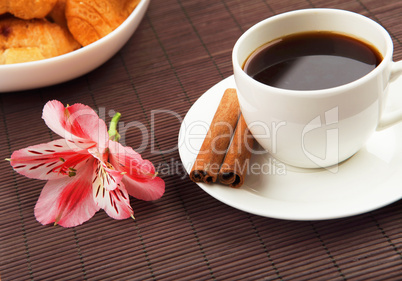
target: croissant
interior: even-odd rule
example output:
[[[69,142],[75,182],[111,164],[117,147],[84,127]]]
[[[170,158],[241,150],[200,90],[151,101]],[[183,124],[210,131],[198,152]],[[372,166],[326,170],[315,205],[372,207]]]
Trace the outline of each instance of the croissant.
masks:
[[[58,0],[54,7],[53,8],[49,13],[47,16],[51,21],[56,23],[63,27],[67,28],[67,23],[65,15],[65,10],[66,0]]]
[[[9,64],[26,62],[39,60],[44,59],[43,55],[38,47],[23,47],[21,48],[11,48],[7,49],[3,52],[1,52],[0,57],[0,64]]]
[[[64,29],[56,24],[43,19],[24,20],[12,17],[8,17],[0,19],[0,50],[2,53],[2,61],[13,61],[22,62],[15,58],[17,53],[24,57],[25,57],[27,61],[53,57],[75,50],[81,47],[79,43],[74,39],[67,29]],[[31,54],[31,58],[29,58],[29,53]]]
[[[139,0],[66,0],[66,16],[68,28],[76,40],[83,46],[88,45],[98,40],[111,32],[119,26],[123,22],[139,3]]]
[[[23,19],[44,18],[53,8],[58,0],[0,0],[0,14],[10,13],[19,18]]]

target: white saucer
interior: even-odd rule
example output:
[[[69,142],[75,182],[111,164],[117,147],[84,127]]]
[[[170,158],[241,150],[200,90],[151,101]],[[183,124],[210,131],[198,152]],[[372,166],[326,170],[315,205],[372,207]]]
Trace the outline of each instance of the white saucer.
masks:
[[[218,200],[233,207],[254,214],[274,218],[294,220],[318,220],[340,218],[364,213],[385,206],[402,198],[402,123],[382,131],[374,133],[364,148],[348,160],[332,169],[299,169],[287,166],[272,158],[266,153],[252,156],[250,163],[256,167],[254,174],[247,175],[244,186],[237,189],[218,184],[209,184],[197,183],[203,190]],[[184,166],[188,174],[191,169],[221,98],[226,88],[235,88],[234,77],[230,76],[217,84],[202,95],[189,110],[181,125],[179,136],[179,153]],[[402,99],[398,100],[398,95],[390,95],[397,97],[388,103],[395,107],[402,107]],[[390,88],[390,93],[395,92],[396,88],[402,89],[402,80]]]

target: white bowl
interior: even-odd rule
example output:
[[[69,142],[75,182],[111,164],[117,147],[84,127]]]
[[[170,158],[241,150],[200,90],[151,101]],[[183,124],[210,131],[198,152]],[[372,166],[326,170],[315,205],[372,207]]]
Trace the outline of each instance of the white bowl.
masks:
[[[5,65],[0,65],[0,92],[8,92],[25,90],[48,86],[64,82],[81,76],[93,70],[105,62],[118,52],[129,39],[137,28],[145,14],[151,0],[141,0],[137,6],[127,19],[117,28],[108,35],[89,45],[81,48],[72,52],[48,59],[30,62]]]

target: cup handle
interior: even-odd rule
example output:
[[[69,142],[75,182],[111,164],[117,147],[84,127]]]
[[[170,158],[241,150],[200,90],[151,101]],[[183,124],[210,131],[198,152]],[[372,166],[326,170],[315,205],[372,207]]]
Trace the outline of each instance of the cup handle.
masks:
[[[390,112],[386,112],[382,114],[384,115],[381,117],[377,127],[377,130],[382,130],[399,122],[402,121],[402,109],[401,109]],[[389,83],[392,83],[398,78],[402,75],[402,61],[397,61],[399,62],[393,62],[392,64],[390,78]]]

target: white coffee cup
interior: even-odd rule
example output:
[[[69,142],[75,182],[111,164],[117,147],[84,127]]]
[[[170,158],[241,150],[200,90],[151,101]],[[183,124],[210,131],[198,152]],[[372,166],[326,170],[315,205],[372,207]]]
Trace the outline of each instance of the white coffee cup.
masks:
[[[339,163],[355,154],[375,131],[393,125],[402,119],[402,109],[395,112],[384,112],[389,84],[402,74],[402,60],[396,63],[392,61],[393,45],[389,34],[383,27],[367,17],[348,11],[333,9],[308,9],[289,12],[271,17],[258,23],[245,32],[237,41],[233,49],[232,60],[239,101],[242,113],[253,135],[260,145],[278,160],[294,166],[306,168],[328,167]],[[241,68],[251,53],[264,44],[287,35],[307,31],[331,31],[348,35],[371,44],[382,54],[383,60],[374,70],[357,80],[340,86],[321,90],[299,91],[276,88],[259,82],[251,77]]]

